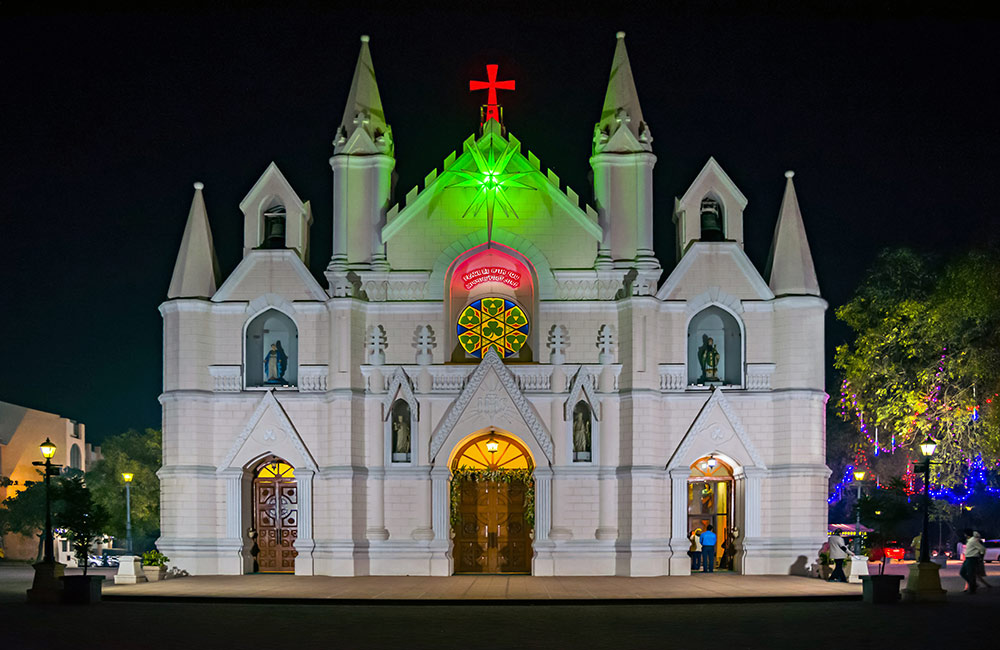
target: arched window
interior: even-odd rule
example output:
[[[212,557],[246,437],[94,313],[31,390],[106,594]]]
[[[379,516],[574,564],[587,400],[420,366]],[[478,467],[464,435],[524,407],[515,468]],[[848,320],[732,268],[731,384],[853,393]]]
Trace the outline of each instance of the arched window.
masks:
[[[743,348],[740,326],[732,314],[716,306],[710,306],[695,315],[691,320],[688,327],[688,383],[692,385],[742,385],[742,356]]]
[[[721,202],[711,196],[707,196],[701,200],[700,209],[701,231],[701,241],[725,241],[723,206]]]
[[[404,399],[397,399],[392,405],[390,417],[390,426],[391,462],[396,463],[407,463],[411,461],[412,455],[412,421],[410,405]]]
[[[593,438],[592,434],[593,420],[590,406],[584,401],[579,401],[575,406],[573,412],[572,432],[573,452],[573,462],[590,462],[592,458],[592,450]]]
[[[70,467],[73,469],[83,469],[82,465],[81,452],[79,447],[77,444],[73,444],[70,451]]]
[[[298,364],[297,349],[297,328],[291,318],[279,311],[270,308],[256,317],[247,325],[245,343],[245,374],[247,387],[276,386],[295,386],[297,382],[297,368]]]
[[[270,249],[282,249],[286,247],[286,210],[284,205],[277,204],[269,208],[264,211],[264,233],[261,248]]]

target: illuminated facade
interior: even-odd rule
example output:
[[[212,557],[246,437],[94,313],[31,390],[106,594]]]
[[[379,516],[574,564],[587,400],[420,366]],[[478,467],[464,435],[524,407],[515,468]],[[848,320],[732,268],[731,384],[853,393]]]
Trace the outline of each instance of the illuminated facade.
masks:
[[[381,103],[366,37],[333,149],[333,254],[321,282],[307,268],[312,212],[273,163],[244,198],[244,259],[222,281],[199,183],[166,300],[160,308],[164,321],[164,452],[160,547],[180,568],[199,574],[277,571],[325,575],[499,573],[546,575],[681,575],[690,572],[688,533],[711,524],[719,531],[718,560],[739,573],[785,573],[813,556],[826,537],[823,322],[824,310],[790,173],[769,259],[762,274],[743,252],[744,195],[711,158],[673,210],[678,242],[676,266],[665,274],[653,250],[653,137],[641,113],[623,36],[619,33],[607,95],[592,137],[593,202],[582,200],[503,126],[495,91],[515,88],[495,67],[471,87],[490,90],[479,130],[397,203],[391,193],[395,143]]]

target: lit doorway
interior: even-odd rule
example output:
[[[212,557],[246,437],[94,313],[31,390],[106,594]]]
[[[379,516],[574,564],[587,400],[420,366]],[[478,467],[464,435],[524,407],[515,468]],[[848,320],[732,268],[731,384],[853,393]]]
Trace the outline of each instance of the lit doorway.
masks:
[[[696,461],[691,467],[690,477],[687,482],[688,524],[688,535],[693,531],[704,532],[710,524],[717,536],[715,566],[720,570],[734,570],[736,552],[732,517],[734,480],[732,466],[713,456],[707,456]]]

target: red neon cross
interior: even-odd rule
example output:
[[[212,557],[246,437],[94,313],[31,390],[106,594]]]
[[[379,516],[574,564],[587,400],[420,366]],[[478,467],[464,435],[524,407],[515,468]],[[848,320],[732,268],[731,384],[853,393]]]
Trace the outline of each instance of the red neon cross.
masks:
[[[515,81],[511,80],[497,81],[498,64],[487,64],[487,73],[488,81],[482,81],[470,80],[469,85],[470,91],[488,89],[488,95],[486,120],[493,119],[499,122],[499,114],[497,96],[498,89],[515,91]]]

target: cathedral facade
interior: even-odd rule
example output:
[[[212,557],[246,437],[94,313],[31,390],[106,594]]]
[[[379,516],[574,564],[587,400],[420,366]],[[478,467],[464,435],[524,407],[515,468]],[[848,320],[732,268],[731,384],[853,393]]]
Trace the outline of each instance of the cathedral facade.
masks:
[[[196,190],[166,300],[160,307],[164,323],[163,449],[160,550],[192,574],[449,575],[457,573],[529,573],[535,575],[685,575],[692,570],[690,533],[712,526],[719,538],[713,556],[720,568],[747,574],[784,574],[814,557],[826,537],[824,311],[790,171],[769,258],[761,273],[743,250],[743,213],[748,201],[715,160],[710,158],[675,204],[676,264],[665,272],[653,250],[653,138],[641,110],[623,38],[619,33],[606,98],[592,137],[593,202],[584,202],[502,125],[495,90],[507,88],[490,65],[482,126],[398,203],[392,197],[395,145],[379,95],[367,40],[364,36],[344,116],[333,141],[333,254],[322,279],[309,271],[311,209],[272,163],[239,205],[245,218],[243,259],[225,279],[220,276],[200,183]]]

